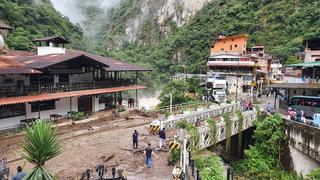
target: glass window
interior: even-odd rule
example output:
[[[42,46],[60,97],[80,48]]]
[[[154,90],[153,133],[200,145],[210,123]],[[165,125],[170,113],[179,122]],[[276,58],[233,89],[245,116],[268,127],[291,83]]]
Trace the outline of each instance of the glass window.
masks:
[[[313,99],[313,107],[320,107],[320,100],[318,99]]]
[[[0,118],[5,118],[19,116],[25,115],[25,104],[18,104],[14,105],[10,105],[0,106]]]
[[[304,102],[304,106],[310,106],[311,108],[312,104],[312,100],[310,99],[305,99]]]
[[[31,103],[31,111],[34,112],[43,111],[55,109],[55,101],[53,100],[51,101],[46,101]]]

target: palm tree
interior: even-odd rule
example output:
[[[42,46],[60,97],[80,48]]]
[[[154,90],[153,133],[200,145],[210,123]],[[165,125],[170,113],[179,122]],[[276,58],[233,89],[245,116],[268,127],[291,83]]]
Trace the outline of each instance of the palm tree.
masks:
[[[54,178],[52,173],[44,167],[45,162],[53,158],[62,152],[62,147],[61,149],[60,141],[56,132],[56,128],[52,128],[52,123],[48,123],[42,120],[38,123],[36,123],[29,127],[25,129],[24,137],[24,141],[22,145],[23,153],[22,151],[21,156],[29,162],[35,166],[29,174],[23,179],[30,180],[35,180],[33,179],[42,180],[53,180]]]

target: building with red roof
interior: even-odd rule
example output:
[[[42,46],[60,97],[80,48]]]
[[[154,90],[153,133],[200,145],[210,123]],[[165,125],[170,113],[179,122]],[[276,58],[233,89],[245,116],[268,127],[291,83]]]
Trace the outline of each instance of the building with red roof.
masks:
[[[16,51],[8,51],[6,54],[0,55],[0,130],[18,126],[26,120],[38,118],[45,119],[50,119],[52,115],[58,115],[64,117],[69,115],[73,112],[83,112],[89,114],[99,111],[116,107],[122,97],[123,91],[135,91],[135,97],[131,97],[137,99],[137,90],[145,89],[146,87],[138,85],[137,78],[139,72],[151,71],[150,69],[110,58],[92,54],[87,52],[65,49],[64,44],[70,42],[66,39],[58,36],[36,39],[33,41],[39,44],[36,52]]]

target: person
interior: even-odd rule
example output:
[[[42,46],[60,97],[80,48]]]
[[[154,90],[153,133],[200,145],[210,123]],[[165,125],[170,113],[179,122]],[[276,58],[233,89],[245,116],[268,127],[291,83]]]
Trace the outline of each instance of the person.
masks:
[[[266,109],[268,113],[271,113],[273,109],[270,102],[269,102]]]
[[[145,148],[145,154],[146,160],[146,164],[149,169],[152,167],[152,156],[154,156],[153,151],[152,147],[151,149],[151,144],[149,143],[147,148]]]
[[[13,179],[11,180],[22,180],[25,175],[26,177],[26,173],[22,171],[22,167],[20,166],[18,166],[17,169],[17,174],[11,178]]]
[[[139,134],[136,129],[135,131],[134,129],[134,132],[132,136],[133,138],[133,148],[136,149],[137,149],[138,145],[138,138]]]
[[[305,114],[303,110],[300,111],[301,121],[306,124],[307,122],[306,123],[306,118],[304,116]]]
[[[166,137],[165,128],[164,128],[160,130],[159,133],[159,139],[160,137],[159,146],[161,150],[162,146],[164,146],[164,143],[166,139]]]

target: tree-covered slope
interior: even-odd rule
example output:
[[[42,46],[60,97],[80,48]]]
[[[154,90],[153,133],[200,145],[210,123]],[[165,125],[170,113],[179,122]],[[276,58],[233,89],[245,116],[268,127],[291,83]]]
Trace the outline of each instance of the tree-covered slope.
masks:
[[[151,19],[146,19],[146,27],[140,27],[140,37],[149,37],[151,34],[157,41],[150,44],[142,38],[132,43],[122,43],[120,49],[110,49],[104,53],[134,62],[151,64],[156,70],[156,74],[171,74],[177,70],[182,70],[182,65],[186,64],[189,72],[200,72],[205,70],[206,65],[206,61],[209,57],[210,47],[215,37],[219,35],[232,35],[242,33],[246,33],[250,35],[250,45],[265,45],[268,52],[275,57],[285,61],[288,57],[302,50],[302,39],[320,35],[320,1],[305,0],[213,0],[206,5],[187,23],[181,27],[177,28],[164,39],[157,38],[159,31],[157,31],[158,25]],[[119,8],[114,8],[109,18],[112,21],[99,33],[104,35],[99,38],[104,42],[102,50],[109,46],[125,32],[125,22],[131,21],[129,19],[135,16],[132,13],[138,14],[137,9],[130,5],[136,4],[130,0],[123,0],[129,3],[122,3]],[[168,20],[172,23],[169,16]],[[111,32],[112,36],[107,33]]]
[[[50,0],[1,0],[0,5],[0,21],[1,21],[15,28],[10,34],[7,43],[11,48],[15,49],[28,50],[32,44],[31,40],[36,37],[42,37],[46,36],[59,35],[63,36],[67,38],[72,42],[71,47],[82,49],[84,48],[80,41],[82,38],[82,33],[81,28],[71,23],[68,18],[63,16],[57,11],[53,7]]]

